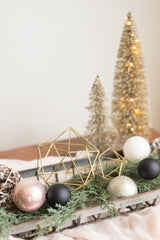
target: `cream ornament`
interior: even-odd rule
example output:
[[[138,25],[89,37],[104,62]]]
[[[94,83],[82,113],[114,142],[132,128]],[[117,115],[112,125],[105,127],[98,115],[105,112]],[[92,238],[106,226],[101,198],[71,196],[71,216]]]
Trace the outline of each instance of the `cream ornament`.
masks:
[[[148,157],[151,151],[151,149],[150,145],[146,139],[142,137],[138,136],[132,136],[134,137],[130,137],[124,144],[123,149],[124,157],[129,161],[136,161],[134,160],[140,161],[145,158]]]
[[[136,185],[134,181],[130,178],[122,175],[123,176],[118,176],[112,179],[108,185],[107,190],[112,200],[114,200],[120,198],[132,196],[138,193],[138,190]]]

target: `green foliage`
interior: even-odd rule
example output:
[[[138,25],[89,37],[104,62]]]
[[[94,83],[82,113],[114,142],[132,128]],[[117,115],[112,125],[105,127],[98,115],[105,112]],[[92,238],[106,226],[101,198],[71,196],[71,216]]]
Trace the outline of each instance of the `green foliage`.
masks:
[[[9,231],[10,227],[16,224],[35,219],[43,219],[39,224],[35,223],[35,229],[40,229],[37,231],[33,231],[31,235],[32,237],[42,235],[44,235],[49,232],[46,226],[46,221],[49,221],[50,225],[55,231],[59,231],[64,225],[66,221],[74,219],[75,213],[76,210],[84,208],[90,206],[99,205],[103,208],[107,208],[111,217],[119,213],[115,208],[113,203],[109,201],[109,196],[106,191],[107,186],[110,180],[106,180],[100,176],[97,175],[88,185],[76,191],[72,191],[72,196],[70,200],[66,206],[57,205],[57,209],[53,209],[47,205],[46,201],[43,207],[38,210],[34,212],[29,213],[19,211],[17,208],[7,210],[3,208],[0,208],[0,237],[6,238],[10,233]],[[129,162],[126,166],[122,174],[127,176],[133,179],[137,185],[140,194],[141,193],[160,188],[160,176],[152,180],[147,180],[143,179],[139,176],[138,169],[138,162]],[[109,172],[113,170],[117,166],[116,162],[115,164],[108,166],[106,170]],[[117,176],[118,172],[114,172],[112,176],[114,177]]]

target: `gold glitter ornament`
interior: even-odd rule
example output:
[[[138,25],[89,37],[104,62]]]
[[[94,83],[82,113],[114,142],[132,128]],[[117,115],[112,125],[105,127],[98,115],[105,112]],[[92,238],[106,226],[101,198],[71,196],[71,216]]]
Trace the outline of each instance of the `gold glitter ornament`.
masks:
[[[13,190],[13,189],[16,184],[17,183],[22,180],[22,178],[19,173],[6,166],[2,165],[0,165],[0,206],[2,206],[6,208],[10,208],[13,204],[11,194]]]

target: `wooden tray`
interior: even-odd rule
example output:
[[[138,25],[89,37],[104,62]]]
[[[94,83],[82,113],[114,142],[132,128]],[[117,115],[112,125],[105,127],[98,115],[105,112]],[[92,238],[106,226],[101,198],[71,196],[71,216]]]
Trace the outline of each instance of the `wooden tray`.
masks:
[[[160,189],[156,189],[158,190],[151,191],[133,196],[134,197],[129,197],[116,200],[111,203],[111,206],[116,208],[120,214],[127,214],[132,211],[136,211],[143,208],[157,204],[160,200]],[[97,221],[109,217],[109,213],[107,208],[104,209],[103,206],[93,206],[87,208],[76,211],[75,218],[65,224],[64,228],[73,227],[79,225]],[[37,158],[37,145],[26,147],[0,152],[0,159],[19,159],[29,161]],[[43,220],[41,219],[37,220],[33,220],[29,221],[13,226],[10,230],[11,234],[15,236],[17,234],[22,233],[26,233],[26,236],[29,236],[30,231],[34,230],[38,230],[34,226],[39,224]],[[32,176],[36,175],[37,168],[23,171],[19,173],[24,177]],[[156,131],[152,129],[151,132],[150,141],[160,136]],[[45,226],[42,227],[47,227],[52,224],[49,216],[45,222]],[[45,167],[47,170],[51,167],[53,168],[53,164],[52,166],[47,166]]]
[[[114,206],[119,212],[121,214],[127,214],[130,212],[136,211],[144,208],[147,207],[156,205],[160,200],[160,189],[156,190],[155,190],[140,194],[135,195],[132,197],[122,198],[114,201],[111,204],[112,208]],[[68,221],[63,227],[63,229],[71,227],[75,227],[80,225],[98,221],[109,217],[110,216],[107,208],[103,209],[103,206],[92,206],[94,207],[90,207],[76,211],[75,216],[76,217],[71,220],[73,221]],[[33,230],[39,230],[37,229],[33,226],[40,224],[42,221],[42,219],[38,220],[33,220],[29,221],[16,225],[10,229],[11,234],[13,235],[21,233],[28,233]],[[45,221],[45,225],[43,225],[43,227],[47,227],[51,225],[52,225],[52,220],[51,222],[50,217],[48,217]],[[26,234],[27,237],[30,234]]]

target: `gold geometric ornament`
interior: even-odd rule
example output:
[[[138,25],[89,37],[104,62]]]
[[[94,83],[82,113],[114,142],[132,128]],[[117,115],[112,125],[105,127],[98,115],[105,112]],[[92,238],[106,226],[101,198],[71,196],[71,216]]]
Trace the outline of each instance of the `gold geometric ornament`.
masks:
[[[74,129],[70,127],[65,130],[57,135],[39,144],[38,147],[37,174],[46,184],[51,185],[57,183],[73,186],[76,190],[88,184],[95,176],[95,169],[99,154],[99,150],[86,139],[81,135]],[[46,167],[46,162],[47,164],[48,158],[53,165],[52,169]]]
[[[99,155],[99,159],[96,172],[96,175],[99,175],[107,180],[109,180],[116,176],[115,174],[118,170],[118,175],[119,177],[122,173],[127,163],[126,159],[123,157],[115,150],[111,147],[109,147],[109,148]]]

